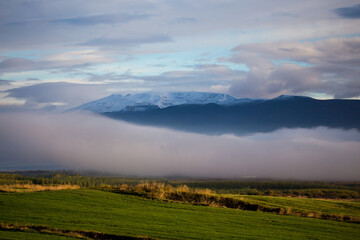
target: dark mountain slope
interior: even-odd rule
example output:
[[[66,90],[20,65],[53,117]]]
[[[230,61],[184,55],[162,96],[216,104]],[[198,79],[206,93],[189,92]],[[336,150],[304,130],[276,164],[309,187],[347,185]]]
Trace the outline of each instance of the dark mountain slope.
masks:
[[[306,97],[280,97],[270,100],[264,101],[262,100],[228,106],[223,106],[215,104],[197,105],[181,105],[164,108],[161,109],[157,108],[142,112],[117,112],[103,113],[108,117],[119,119],[138,124],[165,127],[182,130],[210,134],[217,134],[232,133],[240,135],[256,132],[269,132],[281,128],[312,128],[322,126],[332,128],[350,129],[353,128],[360,129],[360,100],[318,100]]]

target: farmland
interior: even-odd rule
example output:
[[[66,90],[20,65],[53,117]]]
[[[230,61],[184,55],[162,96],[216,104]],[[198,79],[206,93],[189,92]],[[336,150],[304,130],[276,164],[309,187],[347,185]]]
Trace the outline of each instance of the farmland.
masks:
[[[212,205],[201,204],[188,200],[184,196],[210,197],[207,199],[220,199],[225,198],[238,199],[254,204],[271,208],[291,208],[295,211],[316,211],[329,214],[341,214],[355,217],[359,217],[359,203],[357,199],[340,200],[280,197],[253,195],[223,195],[206,190],[178,187],[165,184],[135,184],[133,179],[127,183],[134,183],[133,186],[122,187],[106,185],[95,187],[82,187],[78,189],[68,189],[60,190],[42,189],[11,192],[0,192],[0,199],[1,211],[0,218],[1,226],[0,239],[77,239],[81,238],[96,239],[120,239],[124,237],[159,239],[257,239],[261,238],[272,239],[358,239],[360,235],[360,229],[358,223],[345,221],[319,219],[260,211],[251,211],[219,206],[214,201]],[[168,190],[172,197],[176,193],[182,196],[182,200],[161,199],[159,195],[153,194],[143,186],[162,186]],[[31,181],[29,177],[20,181]],[[16,184],[21,184],[18,178]]]

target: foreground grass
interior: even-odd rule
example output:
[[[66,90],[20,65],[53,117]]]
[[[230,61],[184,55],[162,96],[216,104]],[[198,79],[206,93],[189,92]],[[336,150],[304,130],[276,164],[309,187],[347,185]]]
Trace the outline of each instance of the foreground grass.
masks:
[[[5,240],[17,240],[21,239],[32,240],[78,240],[81,238],[70,237],[66,236],[60,236],[51,234],[47,234],[34,232],[26,232],[16,231],[0,230],[0,239]]]
[[[107,240],[115,240],[120,239],[125,240],[123,239],[130,240],[152,240],[147,237],[133,237],[116,235],[97,232],[92,231],[72,230],[68,230],[53,228],[47,226],[31,225],[20,225],[16,223],[12,224],[0,223],[0,231],[16,232],[35,233],[40,233],[46,235],[51,235],[55,237],[60,237],[64,236],[74,238],[86,239]]]
[[[158,201],[134,196],[94,190],[78,189],[80,190],[69,190],[42,192],[8,193],[0,193],[0,222],[9,223],[16,223],[20,225],[39,225],[66,230],[75,230],[92,231],[125,236],[148,236],[153,238],[192,239],[237,239],[241,238],[250,239],[360,239],[360,233],[359,224],[278,215],[269,213],[246,211],[232,209],[198,206]],[[1,232],[3,237],[8,232]],[[20,234],[10,232],[8,234]]]
[[[237,198],[253,204],[258,204],[269,207],[280,208],[288,209],[289,208],[294,211],[301,212],[315,212],[328,214],[345,215],[357,217],[360,217],[360,201],[358,200],[347,201],[337,200],[314,199],[306,198],[278,197],[266,196],[240,195],[230,195],[226,194],[224,196]]]

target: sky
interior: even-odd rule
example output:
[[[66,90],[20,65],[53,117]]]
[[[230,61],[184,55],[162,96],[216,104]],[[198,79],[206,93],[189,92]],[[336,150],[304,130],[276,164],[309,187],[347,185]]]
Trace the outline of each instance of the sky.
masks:
[[[51,0],[0,0],[0,111],[61,111],[99,98],[118,93],[124,94],[151,91],[197,91],[226,93],[239,98],[272,98],[282,94],[311,96],[317,98],[360,98],[360,5],[358,0],[305,0],[301,1],[287,0],[208,0],[204,1],[176,0],[150,0],[146,1],[130,0]]]
[[[246,136],[225,135],[213,136],[131,124],[84,112],[70,112],[66,110],[109,95],[148,92],[193,91],[226,93],[239,98],[272,98],[282,95],[300,95],[323,99],[341,98],[346,99],[360,99],[360,5],[358,0],[197,0],[50,0],[0,0],[0,170],[29,169],[72,169],[110,171],[118,174],[138,176],[179,176],[223,178],[264,177],[283,179],[320,180],[359,180],[360,132],[355,129],[330,129],[322,127],[311,129],[280,129],[270,133],[256,133]]]

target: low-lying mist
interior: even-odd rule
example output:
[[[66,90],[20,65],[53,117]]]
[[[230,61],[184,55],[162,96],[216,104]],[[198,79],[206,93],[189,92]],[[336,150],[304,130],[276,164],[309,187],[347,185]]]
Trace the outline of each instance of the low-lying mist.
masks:
[[[177,176],[222,178],[259,177],[283,179],[318,180],[360,180],[360,133],[354,129],[346,131],[337,129],[318,128],[314,129],[283,129],[270,133],[239,137],[233,135],[211,136],[182,132],[159,128],[138,126],[92,114],[78,113],[56,114],[18,114],[0,114],[0,149],[1,155],[0,170],[18,169],[23,167],[44,168],[48,166],[58,168],[105,171],[124,175],[147,176]]]

